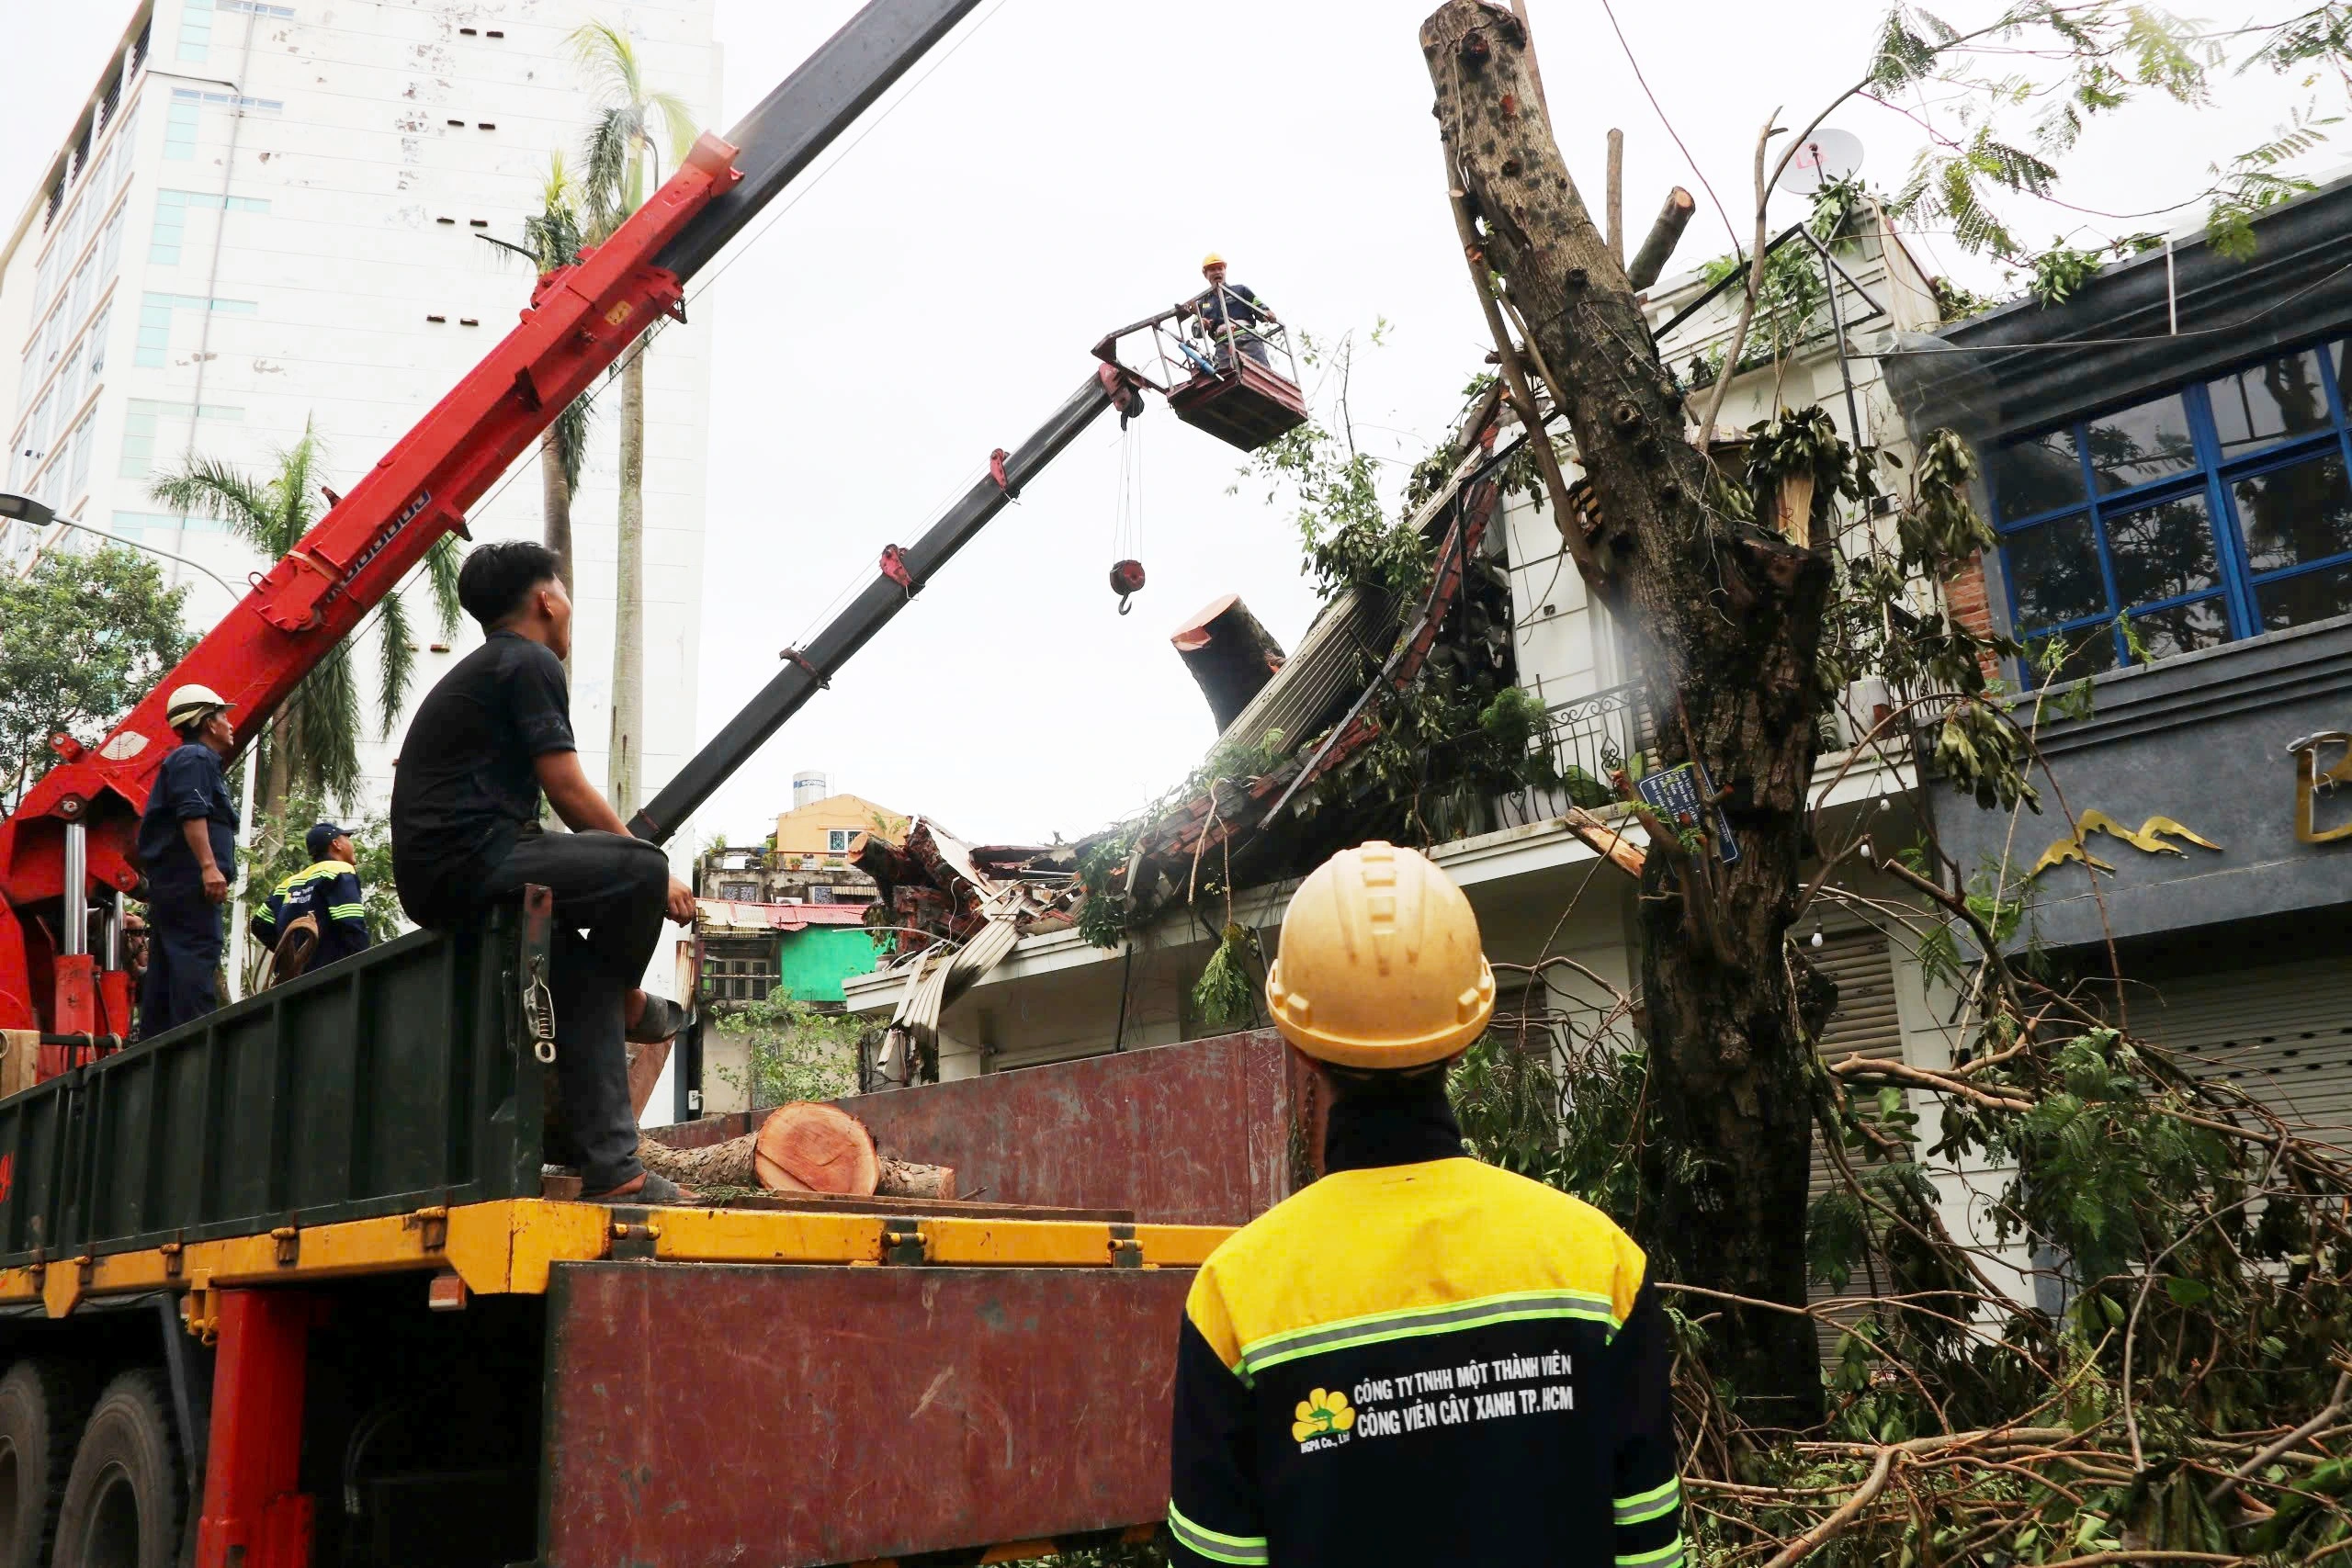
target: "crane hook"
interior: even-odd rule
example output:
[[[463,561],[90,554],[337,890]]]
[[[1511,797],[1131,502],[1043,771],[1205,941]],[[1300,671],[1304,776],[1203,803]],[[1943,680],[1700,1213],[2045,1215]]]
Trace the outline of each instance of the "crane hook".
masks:
[[[1123,559],[1114,564],[1108,574],[1112,591],[1120,595],[1118,613],[1124,616],[1130,612],[1132,596],[1145,586],[1146,572],[1140,562],[1133,559]]]

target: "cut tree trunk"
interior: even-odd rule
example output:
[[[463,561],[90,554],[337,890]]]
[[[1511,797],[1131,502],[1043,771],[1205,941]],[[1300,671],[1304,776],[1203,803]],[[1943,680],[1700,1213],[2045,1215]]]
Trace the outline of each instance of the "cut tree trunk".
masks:
[[[1206,699],[1220,734],[1231,725],[1284,663],[1284,651],[1238,595],[1228,594],[1211,602],[1177,631],[1170,639]]]
[[[1721,796],[1738,859],[1724,865],[1711,841],[1697,854],[1657,832],[1642,873],[1641,962],[1653,1089],[1664,1135],[1646,1145],[1642,1236],[1664,1277],[1801,1309],[1806,1302],[1804,1223],[1813,1119],[1805,1054],[1836,994],[1789,950],[1820,705],[1814,664],[1832,574],[1826,556],[1751,525],[1710,518],[1702,509],[1708,461],[1686,438],[1682,392],[1662,364],[1627,277],[1581,201],[1544,111],[1521,23],[1475,0],[1446,0],[1419,30],[1451,175],[1482,223],[1477,259],[1505,279],[1505,298],[1526,325],[1600,502],[1595,591],[1635,637],[1664,768],[1697,761]],[[1811,1425],[1822,1412],[1818,1343],[1808,1317],[1728,1304],[1712,1332],[1711,1371],[1734,1382],[1757,1424]]]
[[[616,611],[607,794],[613,807],[625,819],[637,809],[642,735],[644,635],[643,494],[645,410],[645,346],[627,357],[622,374],[616,528]]]
[[[649,1172],[699,1192],[719,1188],[752,1189],[760,1185],[753,1165],[754,1134],[747,1134],[736,1138],[695,1148],[678,1149],[651,1138],[641,1138],[637,1151],[639,1161]]]
[[[880,1159],[880,1172],[876,1191],[884,1195],[917,1198],[955,1199],[957,1195],[955,1169],[951,1167],[918,1164],[884,1155]]]
[[[763,1186],[779,1190],[863,1195],[876,1191],[879,1179],[879,1161],[873,1139],[862,1123],[838,1108],[820,1102],[792,1102],[771,1112],[758,1132],[753,1162]]]
[[[741,1188],[854,1197],[875,1195],[914,1198],[955,1199],[956,1187],[955,1168],[878,1156],[862,1122],[831,1106],[797,1101],[773,1111],[758,1131],[702,1147],[681,1150],[650,1138],[639,1140],[639,1158],[648,1170],[693,1189]]]

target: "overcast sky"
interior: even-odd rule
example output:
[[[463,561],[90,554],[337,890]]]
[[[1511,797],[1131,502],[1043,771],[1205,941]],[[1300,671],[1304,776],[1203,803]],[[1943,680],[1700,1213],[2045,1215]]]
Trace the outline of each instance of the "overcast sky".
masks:
[[[1446,213],[1429,82],[1414,35],[1433,0],[986,0],[977,14],[802,183],[696,306],[718,322],[699,715],[706,734],[762,684],[893,542],[910,542],[1000,447],[1014,448],[1089,373],[1094,339],[1198,288],[1199,256],[1213,247],[1289,321],[1330,338],[1388,320],[1387,346],[1360,351],[1351,389],[1357,436],[1408,467],[1442,429],[1487,346]],[[1185,615],[1217,593],[1238,591],[1287,647],[1312,613],[1293,525],[1250,480],[1229,494],[1243,457],[1154,406],[1126,438],[1105,418],[976,541],[702,813],[698,833],[756,840],[787,800],[791,772],[820,767],[846,790],[988,841],[1028,840],[1098,829],[1178,783],[1214,739],[1208,713],[1166,638]],[[1690,152],[1743,226],[1754,137],[1770,112],[1800,125],[1860,73],[1883,6],[1840,0],[1808,7],[1619,1],[1627,42]],[[1563,148],[1597,201],[1606,128],[1626,130],[1626,209],[1637,235],[1670,185],[1698,183],[1636,82],[1598,0],[1532,0],[1534,28]],[[2303,100],[2303,90],[2267,76],[2226,81],[2217,107],[2138,109],[2095,130],[2067,164],[2064,194],[2079,205],[2123,214],[2177,200]],[[11,40],[0,206],[12,219],[78,107],[128,8],[115,0],[0,0],[0,34]],[[854,0],[718,0],[729,124],[856,7]],[[1924,135],[1909,118],[1858,104],[1833,119],[1866,142],[1865,178],[1895,186]],[[1141,468],[1136,546],[1150,581],[1124,619],[1106,583],[1122,518],[1122,471]],[[1724,227],[1704,193],[1679,265],[1729,248]],[[1924,263],[1986,284],[1942,234],[1914,237]],[[2020,234],[2035,243],[2086,220],[2052,207]],[[1949,128],[1951,105],[1908,105]]]

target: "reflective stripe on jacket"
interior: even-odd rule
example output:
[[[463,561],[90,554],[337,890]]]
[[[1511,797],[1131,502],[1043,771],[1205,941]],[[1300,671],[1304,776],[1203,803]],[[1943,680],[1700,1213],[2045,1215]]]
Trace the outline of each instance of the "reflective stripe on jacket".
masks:
[[[1361,1110],[1343,1100],[1333,1111],[1332,1167],[1351,1141],[1367,1162],[1327,1175],[1227,1240],[1195,1276],[1182,1326],[1175,1389],[1169,1521],[1172,1562],[1312,1568],[1376,1564],[1544,1565],[1548,1568],[1678,1568],[1685,1561],[1669,1398],[1668,1328],[1640,1249],[1610,1220],[1577,1199],[1464,1156],[1450,1112],[1434,1104]]]

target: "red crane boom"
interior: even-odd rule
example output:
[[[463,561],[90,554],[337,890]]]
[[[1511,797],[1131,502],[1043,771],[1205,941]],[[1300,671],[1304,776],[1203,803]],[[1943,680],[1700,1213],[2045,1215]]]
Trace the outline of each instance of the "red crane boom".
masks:
[[[131,843],[155,773],[177,739],[164,718],[167,691],[190,681],[211,686],[232,704],[240,752],[249,748],[282,699],[445,535],[464,530],[466,513],[565,408],[684,297],[681,280],[652,260],[711,200],[738,182],[734,146],[705,133],[679,171],[603,245],[541,278],[518,325],[382,458],[96,749],[62,738],[56,743],[63,761],[37,783],[0,829],[0,1027],[97,1036],[129,1033],[129,975],[102,972],[64,914],[71,873],[128,893],[140,884]]]

